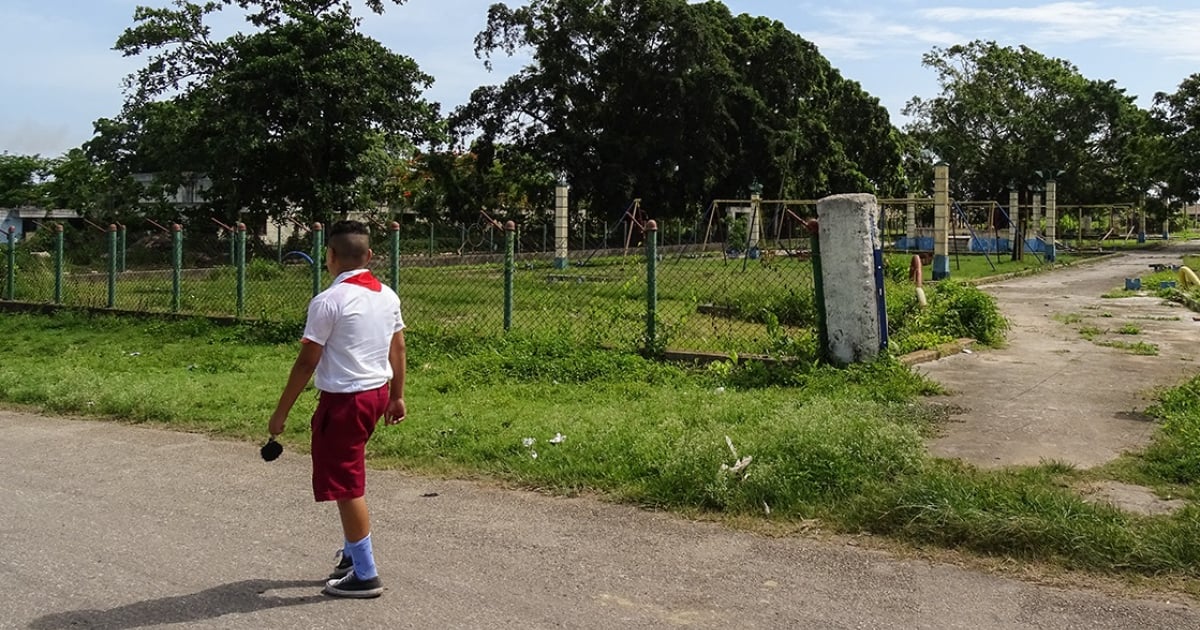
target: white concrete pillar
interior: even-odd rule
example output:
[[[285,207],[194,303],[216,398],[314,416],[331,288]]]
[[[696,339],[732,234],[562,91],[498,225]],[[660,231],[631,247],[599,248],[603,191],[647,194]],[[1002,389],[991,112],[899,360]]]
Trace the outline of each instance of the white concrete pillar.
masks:
[[[762,230],[761,199],[761,193],[752,193],[751,198],[751,211],[747,221],[748,233],[748,237],[747,256],[749,251],[758,248]]]
[[[1010,246],[1015,253],[1016,250],[1016,243],[1018,236],[1018,227],[1020,215],[1019,206],[1019,192],[1015,187],[1010,189],[1009,197],[1008,214],[1010,224],[1009,229],[1009,236]]]
[[[1056,202],[1056,181],[1052,179],[1046,182],[1046,229],[1045,260],[1053,263],[1056,259],[1056,250],[1055,246],[1056,236],[1057,211]]]
[[[882,300],[882,268],[876,263],[882,245],[877,228],[879,207],[874,194],[848,194],[826,197],[817,203],[821,260],[821,272],[830,359],[840,364],[867,362],[876,358],[885,344],[886,318]]]
[[[1041,234],[1041,204],[1042,198],[1040,193],[1035,192],[1032,196],[1031,219],[1031,236],[1036,240]]]
[[[917,249],[917,243],[916,194],[914,193],[908,193],[907,197],[906,218],[906,245],[908,249]]]
[[[569,263],[568,259],[569,251],[569,226],[568,222],[569,188],[565,177],[561,177],[555,191],[555,257],[554,264],[555,268],[560,270],[568,268]]]
[[[950,276],[949,260],[950,203],[949,194],[949,167],[945,164],[935,166],[934,197],[934,236],[933,280],[940,280]]]

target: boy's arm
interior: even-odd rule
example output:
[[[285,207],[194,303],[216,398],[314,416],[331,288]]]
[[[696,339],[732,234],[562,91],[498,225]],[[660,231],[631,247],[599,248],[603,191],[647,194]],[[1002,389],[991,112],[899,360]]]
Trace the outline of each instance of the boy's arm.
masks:
[[[406,407],[404,399],[404,392],[406,372],[406,348],[403,329],[394,333],[391,342],[389,352],[389,360],[393,373],[389,394],[389,402],[385,416],[387,424],[392,425],[397,424],[405,419],[406,413]]]
[[[314,342],[306,340],[302,345],[298,356],[291,370],[286,384],[276,408],[270,419],[269,426],[270,435],[275,436],[282,433],[289,413],[298,398],[308,384],[323,353],[323,346]]]

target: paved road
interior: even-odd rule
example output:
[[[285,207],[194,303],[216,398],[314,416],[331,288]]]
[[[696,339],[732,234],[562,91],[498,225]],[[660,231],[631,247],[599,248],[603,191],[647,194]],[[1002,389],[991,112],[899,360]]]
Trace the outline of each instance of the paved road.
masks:
[[[946,386],[953,395],[940,401],[964,411],[930,447],[935,455],[962,459],[984,467],[1037,464],[1044,459],[1068,462],[1082,468],[1097,466],[1148,443],[1157,427],[1142,411],[1152,402],[1155,388],[1176,385],[1200,372],[1196,349],[1200,327],[1189,310],[1151,296],[1116,299],[1101,298],[1103,294],[1124,287],[1124,278],[1145,275],[1153,263],[1179,264],[1183,253],[1200,245],[1192,241],[1158,252],[1127,254],[1050,273],[1015,278],[983,286],[1012,324],[1005,348],[955,356],[919,366],[918,370]],[[1143,356],[1095,342],[1146,343],[1159,347],[1157,356]],[[1100,332],[1093,341],[1080,335],[1085,326]],[[1136,336],[1117,332],[1127,324],[1140,331]]]
[[[255,446],[160,430],[0,411],[0,538],[2,542],[0,628],[338,628],[607,628],[1004,629],[1019,628],[1104,630],[1200,628],[1200,611],[1183,604],[1109,598],[1097,593],[1037,586],[1006,578],[803,538],[768,538],[587,499],[562,499],[382,471],[370,474],[377,556],[388,590],[378,601],[343,601],[319,596],[319,579],[329,568],[340,537],[334,509],[313,503],[307,491],[308,461],[292,452],[271,465],[259,461]]]

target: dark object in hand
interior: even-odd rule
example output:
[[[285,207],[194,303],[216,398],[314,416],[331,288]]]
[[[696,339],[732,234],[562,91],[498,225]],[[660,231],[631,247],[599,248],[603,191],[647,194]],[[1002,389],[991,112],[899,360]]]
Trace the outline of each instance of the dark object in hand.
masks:
[[[273,461],[281,455],[283,450],[282,444],[276,441],[275,437],[272,436],[267,443],[262,446],[260,452],[263,460],[268,462]]]

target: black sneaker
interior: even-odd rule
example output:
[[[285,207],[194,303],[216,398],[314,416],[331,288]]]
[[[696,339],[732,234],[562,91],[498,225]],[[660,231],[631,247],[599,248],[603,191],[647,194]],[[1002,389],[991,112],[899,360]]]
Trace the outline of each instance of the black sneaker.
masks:
[[[334,580],[329,580],[323,590],[326,594],[337,597],[356,598],[372,598],[380,596],[384,590],[380,578],[376,577],[364,580],[357,577],[357,575],[352,571],[342,578]]]
[[[339,560],[334,570],[330,574],[328,579],[332,580],[340,579],[353,571],[353,561],[352,556],[345,554],[341,549],[335,554],[335,558]]]

